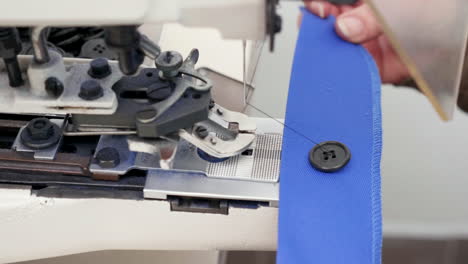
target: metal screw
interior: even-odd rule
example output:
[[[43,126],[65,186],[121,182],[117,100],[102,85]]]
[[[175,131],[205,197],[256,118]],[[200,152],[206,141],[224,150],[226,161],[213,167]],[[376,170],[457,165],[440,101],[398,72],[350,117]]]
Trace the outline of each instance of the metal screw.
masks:
[[[93,60],[92,60],[90,64],[90,68],[88,72],[89,75],[94,78],[101,79],[106,77],[110,75],[111,73],[111,69],[107,60],[108,59],[102,58],[97,58]]]
[[[161,53],[155,61],[155,64],[158,69],[162,71],[163,77],[168,78],[170,78],[175,76],[179,73],[178,69],[182,66],[183,62],[183,58],[181,54],[175,51],[166,51]]]
[[[143,110],[139,112],[136,114],[136,118],[142,123],[149,123],[155,120],[157,116],[157,112],[156,109],[152,108],[144,110]]]
[[[216,111],[218,115],[222,116],[223,114],[223,112],[219,107]]]
[[[172,86],[167,82],[163,82],[161,83],[156,83],[150,86],[147,91],[147,97],[151,100],[158,102],[162,101],[166,99],[172,94],[173,90]]]
[[[26,130],[29,134],[33,140],[42,140],[47,139],[54,135],[54,131],[53,126],[49,119],[45,118],[37,118],[32,120],[31,120],[26,127]]]
[[[96,155],[96,160],[100,167],[105,168],[113,168],[117,167],[120,163],[120,155],[118,151],[118,150],[112,147],[106,147],[98,151]]]
[[[213,107],[214,109],[215,103],[215,101],[211,99],[209,103],[209,107],[208,105],[209,109],[210,111]]]
[[[212,145],[216,145],[217,143],[217,139],[214,137],[213,136],[210,140],[210,142]]]
[[[79,97],[85,100],[94,100],[99,98],[103,96],[103,90],[100,84],[95,80],[88,80],[84,82],[83,82],[80,89]]]
[[[55,98],[59,97],[59,96],[63,93],[64,87],[61,81],[54,77],[50,77],[46,79],[45,84],[45,89],[48,95]]]
[[[209,134],[209,133],[206,127],[202,126],[198,126],[195,130],[196,135],[200,138],[203,139],[205,139]]]
[[[29,122],[27,126],[23,129],[20,135],[21,142],[26,146],[33,149],[42,149],[47,148],[55,144],[60,141],[61,135],[61,131],[59,127],[48,119],[46,118],[35,118]]]

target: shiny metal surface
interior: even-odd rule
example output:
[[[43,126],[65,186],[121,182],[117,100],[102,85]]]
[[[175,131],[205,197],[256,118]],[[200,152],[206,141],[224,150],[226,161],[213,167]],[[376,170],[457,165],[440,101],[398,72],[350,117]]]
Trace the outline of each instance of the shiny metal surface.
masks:
[[[242,181],[227,179],[221,179],[209,178],[201,174],[181,174],[169,171],[151,171],[147,177],[144,190],[144,198],[165,199],[171,195],[193,197],[220,199],[243,200],[252,201],[269,202],[271,206],[277,206],[279,199],[279,183],[270,183]]]
[[[147,56],[151,59],[154,60],[158,57],[161,52],[161,51],[160,47],[144,34],[141,34],[140,45],[146,56]]]
[[[210,133],[207,137],[203,138],[198,137],[195,131],[189,131],[185,129],[179,130],[179,136],[202,150],[213,157],[222,158],[232,157],[241,153],[247,149],[251,145],[255,138],[256,122],[243,113],[230,111],[216,104],[210,111],[209,116],[209,120],[200,122],[196,124],[206,127]],[[234,133],[228,128],[232,124],[236,124],[238,133]],[[218,127],[217,131],[211,129],[216,126],[210,125],[210,123],[214,124]]]
[[[255,172],[255,164],[247,165],[249,157],[238,156],[238,162],[236,170],[240,171],[234,175],[216,175],[217,172],[225,172],[223,167],[231,164],[215,163],[208,163],[199,157],[195,147],[187,142],[183,141],[179,144],[178,149],[174,162],[174,167],[176,171],[158,170],[152,170],[148,175],[144,190],[144,194],[145,198],[161,199],[166,199],[168,195],[193,197],[226,199],[268,202],[272,206],[277,206],[279,199],[279,170],[272,169],[261,170],[272,174],[268,177],[264,178],[264,174]],[[253,118],[257,125],[257,134],[266,135],[270,142],[274,142],[278,143],[277,136],[282,134],[283,126],[274,120],[266,118]],[[139,154],[137,158],[137,163],[150,164],[156,163],[150,160],[155,158],[155,156]],[[273,155],[266,158],[271,160],[262,160],[264,157],[261,150],[258,157],[260,163],[268,167],[278,156]],[[266,144],[262,143],[259,145],[270,148],[271,153],[275,153],[275,150],[278,144]],[[246,177],[242,170],[250,170],[250,177]],[[258,145],[255,141],[253,146]],[[205,176],[205,173],[211,175]],[[213,168],[217,166],[217,170]]]
[[[268,133],[270,134],[257,134],[255,140],[250,148],[241,154],[219,163],[208,163],[206,174],[208,177],[221,178],[229,178],[243,180],[267,182],[278,182],[279,176],[281,156],[282,138],[282,134]]]
[[[93,161],[90,166],[90,171],[96,174],[105,174],[122,175],[134,167],[136,155],[137,153],[130,151],[128,145],[126,136],[108,135],[101,136],[95,151],[96,155],[101,149],[108,147],[114,148],[119,152],[120,160],[119,164],[114,168],[103,168]]]
[[[46,35],[47,27],[41,26],[32,29],[31,36],[31,42],[33,47],[34,59],[37,63],[44,63],[49,62],[50,58],[47,46],[47,37]]]
[[[119,151],[120,163],[114,168],[103,168],[94,162],[90,166],[90,172],[101,174],[122,175],[132,169],[148,169],[147,183],[145,185],[145,198],[164,199],[169,195],[173,195],[206,198],[212,198],[268,202],[275,207],[278,201],[279,171],[281,144],[282,126],[272,119],[254,118],[258,125],[257,141],[252,146],[251,155],[240,155],[219,163],[210,163],[199,156],[197,147],[184,140],[180,140],[176,148],[169,142],[162,140],[154,140],[150,143],[143,144],[130,136],[130,140],[125,136],[102,136],[96,149],[97,154],[101,148],[112,147]],[[162,150],[169,148],[171,155],[166,159],[160,159],[164,154]],[[143,151],[139,152],[130,151],[131,149]]]
[[[131,136],[127,138],[127,140],[129,146],[129,150],[133,152],[139,152],[137,159],[135,163],[138,166],[139,157],[143,156],[143,154],[150,154],[148,156],[154,156],[153,166],[159,166],[160,168],[168,170],[173,168],[174,160],[179,143],[176,139],[143,139],[135,136]],[[145,162],[146,165],[149,162]]]
[[[282,130],[282,126],[273,120],[261,118],[254,118],[253,120],[259,122],[259,128],[252,145],[248,149],[247,153],[243,153],[237,156],[232,157],[226,161],[213,163],[207,161],[200,157],[198,153],[198,148],[192,144],[182,139],[178,141],[174,141],[174,139],[167,139],[145,140],[132,136],[102,135],[94,153],[98,153],[100,149],[108,147],[114,148],[119,152],[120,158],[120,163],[114,168],[103,168],[94,162],[90,165],[90,169],[93,173],[122,175],[132,169],[165,170],[170,170],[174,172],[187,173],[201,173],[207,177],[275,183],[279,181],[279,167],[281,150]]]
[[[421,90],[425,93],[442,119],[447,120],[451,119],[455,108],[460,84],[466,44],[468,35],[468,1],[463,0],[366,0],[375,11],[393,45],[404,61]]]

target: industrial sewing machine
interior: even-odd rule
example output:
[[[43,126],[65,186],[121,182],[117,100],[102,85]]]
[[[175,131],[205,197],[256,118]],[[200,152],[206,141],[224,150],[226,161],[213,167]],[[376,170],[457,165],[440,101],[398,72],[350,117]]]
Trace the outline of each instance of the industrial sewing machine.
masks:
[[[224,90],[230,87],[216,87],[207,74],[207,69],[198,72],[196,64],[200,55],[195,47],[185,59],[178,51],[162,51],[155,42],[138,31],[138,23],[158,23],[179,20],[187,26],[216,26],[226,38],[261,40],[268,36],[273,51],[275,34],[280,30],[281,20],[276,11],[277,1],[251,0],[218,3],[214,1],[194,4],[189,1],[143,1],[138,4],[112,1],[116,11],[102,17],[111,3],[101,3],[91,12],[65,17],[71,11],[65,2],[46,1],[39,4],[51,6],[52,13],[46,12],[35,17],[14,12],[22,3],[12,4],[10,18],[3,16],[3,27],[0,31],[2,65],[0,106],[2,135],[1,168],[9,172],[0,176],[2,183],[32,184],[33,188],[77,186],[88,188],[98,185],[102,188],[112,186],[112,193],[122,189],[140,189],[144,198],[169,200],[173,210],[208,212],[228,214],[229,200],[264,203],[268,206],[276,206],[278,199],[278,185],[281,142],[281,129],[274,129],[268,124],[264,127],[244,114],[224,108],[212,95],[212,89]],[[146,57],[151,61],[150,66],[142,64]],[[97,23],[103,27],[89,27]],[[243,12],[244,21],[238,19]]]

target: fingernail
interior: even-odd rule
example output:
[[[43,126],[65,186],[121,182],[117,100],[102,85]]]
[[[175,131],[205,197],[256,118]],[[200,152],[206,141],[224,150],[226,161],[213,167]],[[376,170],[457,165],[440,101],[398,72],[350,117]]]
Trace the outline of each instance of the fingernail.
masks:
[[[316,2],[310,2],[309,4],[308,2],[309,8],[311,11],[311,12],[320,17],[323,18],[325,17],[325,13],[324,6],[322,3]]]
[[[337,24],[338,28],[344,36],[348,38],[349,39],[355,39],[360,37],[360,36],[364,31],[364,25],[360,19],[355,17],[346,17],[338,19]]]

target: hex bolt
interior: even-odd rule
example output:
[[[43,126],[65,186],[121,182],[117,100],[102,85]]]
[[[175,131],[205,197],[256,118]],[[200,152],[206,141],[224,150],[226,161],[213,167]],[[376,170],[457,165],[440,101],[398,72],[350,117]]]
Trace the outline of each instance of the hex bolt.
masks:
[[[209,133],[206,127],[202,126],[198,126],[197,128],[196,126],[195,133],[199,138],[204,139],[209,135]]]
[[[117,149],[116,149],[112,147],[105,147],[98,151],[98,152],[95,157],[97,163],[100,167],[105,168],[113,168],[117,167],[120,163],[120,155]]]
[[[36,140],[40,140],[47,139],[53,135],[54,131],[52,125],[52,124],[49,119],[45,118],[37,118],[32,120],[31,120],[26,127],[27,132],[29,133],[32,139]]]
[[[61,137],[60,128],[56,124],[52,123],[49,119],[45,118],[36,118],[32,119],[22,131],[20,135],[21,142],[26,146],[35,149],[43,149],[51,146],[55,144],[59,141]]]
[[[95,100],[103,96],[103,89],[99,83],[95,80],[87,80],[81,84],[80,92],[79,93],[79,97],[85,100],[92,101],[90,100]]]
[[[21,70],[18,62],[17,55],[21,52],[22,48],[21,42],[19,36],[18,30],[14,27],[10,28],[0,27],[0,57],[2,57],[4,61],[5,66],[9,79],[9,83],[11,87],[17,87],[23,85],[24,82],[22,76]]]
[[[136,115],[136,117],[139,122],[144,123],[149,123],[155,120],[157,116],[157,112],[156,109],[152,108],[151,108],[140,111]]]
[[[63,93],[64,89],[64,87],[61,81],[54,77],[50,77],[46,79],[45,84],[45,89],[48,95],[52,97],[57,98]]]
[[[88,74],[92,77],[97,79],[101,79],[106,77],[110,75],[112,71],[108,62],[107,59],[103,58],[96,58],[90,62],[90,68],[88,72]]]
[[[183,63],[183,58],[181,54],[175,51],[167,51],[163,52],[156,58],[155,63],[156,67],[162,72],[162,77],[167,78],[171,78],[177,76],[179,72],[179,70]]]

